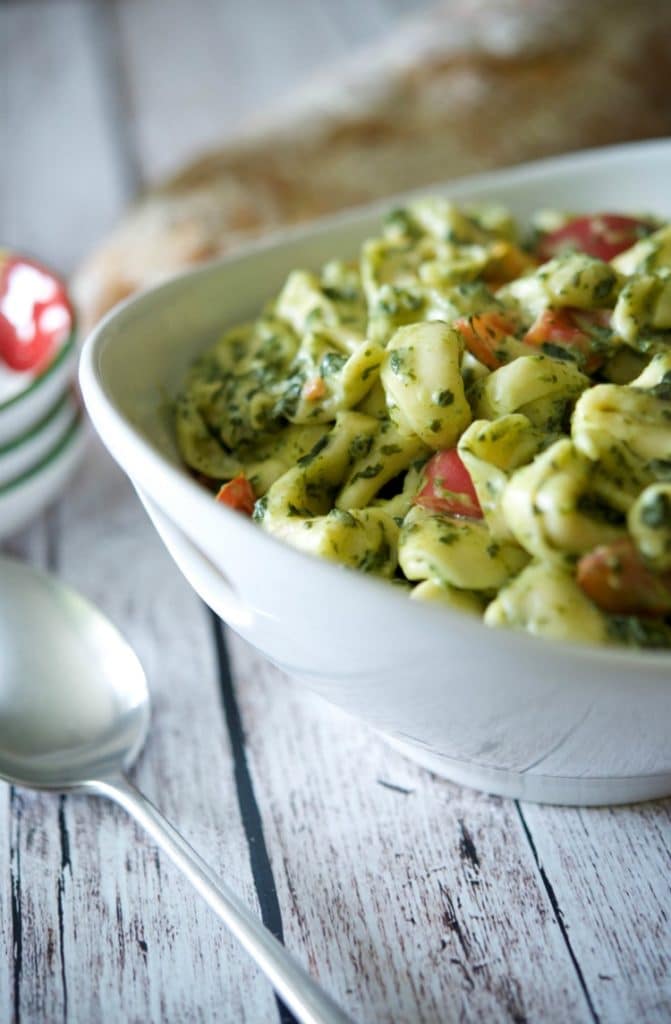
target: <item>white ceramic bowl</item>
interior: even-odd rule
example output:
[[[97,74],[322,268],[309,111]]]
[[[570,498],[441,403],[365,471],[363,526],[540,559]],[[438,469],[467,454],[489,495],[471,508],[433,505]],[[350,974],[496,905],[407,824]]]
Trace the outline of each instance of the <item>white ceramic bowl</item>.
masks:
[[[20,475],[0,486],[0,540],[26,525],[44,508],[55,500],[70,478],[77,467],[85,450],[87,426],[79,414],[67,425],[58,438],[40,460],[33,464]]]
[[[400,197],[253,246],[240,255],[181,276],[121,306],[102,323],[86,343],[81,363],[81,384],[90,415],[105,444],[131,478],[166,545],[190,583],[225,620],[278,665],[327,698],[366,720],[406,753],[439,774],[493,792],[533,800],[582,804],[628,801],[671,794],[671,658],[665,653],[588,648],[551,642],[510,631],[488,629],[478,621],[446,609],[413,602],[390,585],[293,550],[219,504],[180,467],[164,396],[174,394],[193,358],[227,326],[256,314],[293,267],[315,267],[328,258],[355,254],[361,240],[378,230],[380,211],[404,200]],[[430,189],[462,201],[488,198],[507,203],[522,219],[539,207],[554,206],[571,210],[647,210],[671,217],[671,142],[658,142],[590,152],[519,167]]]
[[[48,455],[78,416],[79,406],[74,395],[69,389],[41,421],[19,437],[8,443],[0,446],[0,488],[26,472]]]

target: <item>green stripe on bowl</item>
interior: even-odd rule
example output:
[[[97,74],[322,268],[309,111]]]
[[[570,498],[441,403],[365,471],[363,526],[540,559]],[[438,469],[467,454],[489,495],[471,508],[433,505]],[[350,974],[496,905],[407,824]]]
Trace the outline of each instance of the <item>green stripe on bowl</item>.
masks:
[[[41,419],[22,434],[1,446],[0,444],[0,457],[16,449],[25,443],[30,440],[47,426],[51,420],[56,418],[69,401],[74,401],[74,397],[68,384],[65,392]]]
[[[72,353],[75,347],[76,324],[73,318],[73,328],[68,338],[62,346],[54,360],[49,365],[28,387],[12,397],[0,403],[0,414],[10,407],[14,406],[27,396],[35,392],[45,380],[49,379],[54,373]]]
[[[83,414],[79,411],[75,420],[56,444],[43,458],[30,468],[12,479],[0,487],[0,498],[4,496],[41,472],[58,458],[70,445],[83,427]]]

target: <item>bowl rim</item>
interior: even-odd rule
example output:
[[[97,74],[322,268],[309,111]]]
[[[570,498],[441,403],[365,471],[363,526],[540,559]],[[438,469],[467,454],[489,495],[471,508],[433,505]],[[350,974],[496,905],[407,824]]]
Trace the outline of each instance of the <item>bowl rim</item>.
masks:
[[[625,157],[648,160],[657,152],[671,158],[671,139],[656,139],[607,147],[599,147],[430,184],[355,207],[255,239],[239,247],[230,254],[177,273],[122,301],[106,314],[84,341],[79,362],[79,378],[83,398],[97,433],[131,481],[138,475],[116,452],[133,450],[137,467],[188,494],[190,501],[200,507],[206,520],[212,513],[213,497],[183,469],[169,461],[117,407],[106,386],[100,368],[101,355],[110,340],[110,328],[152,312],[173,289],[187,288],[200,277],[224,271],[230,266],[286,244],[326,233],[329,229],[348,225],[435,190],[453,189],[456,194],[513,179],[520,182],[542,178],[547,172],[571,166],[578,171],[589,165],[607,165],[614,159]],[[524,630],[496,629],[498,644],[538,654],[540,648],[570,661],[635,670],[669,670],[671,654],[668,650],[584,644],[548,637],[539,637]],[[233,510],[218,505],[217,514],[227,518],[231,530],[254,531],[255,545],[281,551],[300,562],[318,564],[324,574],[349,572],[362,588],[408,613],[408,596],[386,581],[291,547]],[[432,606],[430,602],[410,602],[420,607],[422,616],[439,624],[452,614],[454,621],[493,633],[483,622],[449,608]],[[115,434],[119,443],[110,445],[109,434]]]

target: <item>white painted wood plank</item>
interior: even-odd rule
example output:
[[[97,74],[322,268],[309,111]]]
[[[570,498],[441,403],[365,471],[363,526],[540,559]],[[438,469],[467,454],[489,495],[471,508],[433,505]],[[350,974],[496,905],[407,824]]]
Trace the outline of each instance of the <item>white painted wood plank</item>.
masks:
[[[591,1015],[513,803],[463,790],[434,778],[387,749],[379,739],[355,721],[295,687],[235,637],[231,642],[254,781],[279,894],[287,945],[301,952],[324,982],[359,1020],[405,1022],[480,1021],[591,1021]]]
[[[9,1021],[12,1015],[13,995],[13,900],[11,862],[11,826],[10,787],[0,783],[0,995],[0,1019]]]
[[[558,902],[563,911],[570,940],[601,1021],[634,1021],[658,1024],[671,1018],[671,801],[629,807],[596,809],[570,809],[524,805],[523,810],[541,863],[552,884]]]
[[[290,3],[270,3],[265,0],[248,0],[239,4],[203,0],[187,14],[181,0],[138,0],[119,4],[119,15],[130,94],[134,133],[139,143],[144,176],[150,180],[174,168],[197,151],[221,144],[300,83],[374,37],[383,25],[374,7],[370,16],[367,4],[358,4],[358,21],[328,0],[294,0]]]
[[[125,201],[113,143],[104,114],[97,61],[91,45],[91,6],[87,0],[61,0],[57,3],[21,2],[0,4],[0,69],[4,80],[0,132],[0,235],[3,243],[35,254],[63,272],[69,272],[115,220]]]
[[[21,1019],[31,1021],[59,1019],[66,1000],[62,972],[61,922],[62,918],[61,857],[59,835],[59,801],[51,796],[12,789],[3,783],[1,799],[5,841],[1,845],[0,862],[4,892],[0,907],[0,951],[4,945],[10,953],[0,969],[0,1004],[3,1020],[13,1019],[15,993],[19,993],[18,1006]],[[42,515],[28,528],[2,543],[2,553],[28,561],[44,569],[47,565],[53,530],[53,511]]]
[[[14,935],[15,961],[21,967],[17,978],[12,979],[19,989],[19,1020],[30,1021],[59,1020],[63,1015],[65,996],[62,972],[62,948],[60,930],[63,893],[59,891],[61,872],[59,834],[59,798],[13,789],[10,801],[10,842],[12,850],[11,879],[14,887],[15,911],[20,917],[19,935]]]
[[[69,1020],[86,1020],[130,1014],[148,1020],[189,1017],[262,1020],[275,1015],[269,989],[204,907],[198,906],[189,888],[167,877],[128,822],[110,808],[70,799],[59,822],[53,799],[30,796],[23,817],[13,816],[15,831],[30,811],[29,828],[20,830],[16,847],[22,865],[23,903],[25,970],[20,1005],[23,1019],[56,1019],[69,1011]],[[159,742],[152,769],[145,769],[147,788],[203,852],[217,862],[233,884],[254,904],[247,853],[232,790],[230,762],[217,744],[223,739],[211,645],[203,610],[172,569],[183,596],[175,598],[157,567],[152,590],[152,562],[133,557],[136,576],[132,594],[116,582],[113,596],[120,601],[119,618],[132,618],[147,659],[157,651],[152,639],[167,652],[176,620],[180,622],[181,660],[158,673],[163,686],[183,686],[184,667],[198,674],[193,689],[198,699],[208,687],[209,700],[199,702],[202,717],[191,720],[192,693],[157,708]],[[74,486],[64,512],[67,540],[64,551],[66,568],[78,583],[85,577],[103,605],[109,578],[127,569],[123,557],[138,539],[124,520],[117,545],[111,543],[106,530],[120,525],[112,510],[116,507],[103,487],[105,505],[99,506],[100,495]],[[85,4],[62,4],[58,23],[33,4],[12,12],[17,54],[34,34],[42,41],[29,54],[41,72],[42,53],[63,52],[65,35],[73,28],[74,50],[70,52],[77,80],[54,81],[57,115],[64,96],[72,100],[75,115],[79,115],[78,99],[100,83],[85,81],[80,69],[90,58],[84,47],[92,26],[82,21]],[[41,242],[49,234],[64,266],[62,242],[73,243],[60,218],[40,222],[33,210],[19,206],[11,211],[17,243],[33,245],[45,258],[55,260]],[[81,501],[88,517],[84,536],[112,560],[104,565],[96,560],[76,532]],[[36,177],[33,166],[11,172],[22,195],[30,196]],[[61,896],[64,965],[61,978],[51,967],[60,963],[61,949],[53,928]],[[103,175],[93,175],[103,207],[112,190]],[[67,163],[67,147],[54,150],[55,178]],[[140,517],[148,540],[158,545],[132,497],[133,514]],[[184,742],[199,760],[194,769],[181,749]],[[149,616],[134,619],[133,597]],[[9,65],[10,81],[21,84],[19,70]],[[81,209],[68,193],[63,208]],[[81,143],[86,119],[75,117]],[[36,842],[37,858],[27,849],[28,839]],[[198,743],[199,727],[206,728],[206,741]],[[202,801],[195,791],[203,775]],[[185,595],[191,609],[181,615]],[[102,117],[93,122],[94,137]],[[62,194],[62,179],[53,185]],[[167,602],[156,605],[156,593]],[[166,555],[162,568],[171,571]]]
[[[0,7],[0,65],[2,77],[2,116],[0,120],[0,237],[4,243],[35,254],[63,272],[69,271],[98,237],[111,225],[125,201],[111,136],[104,118],[98,68],[90,43],[91,7],[85,0],[65,0],[60,4],[10,3]],[[0,916],[0,1011],[3,1020],[12,1020],[15,990],[18,995],[17,1011],[24,1022],[64,1019],[68,997],[63,966],[62,926],[65,909],[59,805],[57,798],[23,792],[14,794],[10,807],[10,787],[1,787],[5,842],[0,857],[4,896]],[[36,526],[2,546],[6,551],[42,565],[46,564],[51,538],[43,518]],[[2,956],[3,946],[12,946],[10,957]],[[21,969],[14,978],[14,960]],[[15,905],[10,906],[13,884]]]
[[[44,511],[31,522],[26,524],[24,528],[19,530],[14,534],[0,541],[0,551],[9,557],[26,560],[43,567],[47,564],[51,533],[53,528],[52,520],[54,509]]]
[[[166,555],[128,483],[97,446],[90,454],[81,477],[61,506],[60,573],[104,610],[120,626],[141,657],[151,684],[154,712],[150,741],[137,770],[137,783],[251,907],[258,910],[252,884],[247,847],[237,806],[230,750],[221,714],[213,644],[207,613]],[[274,1004],[270,989],[206,905],[121,812],[96,800],[67,798],[64,819],[69,839],[69,864],[65,877],[63,933],[69,1020],[85,1023],[93,1020],[273,1020]]]

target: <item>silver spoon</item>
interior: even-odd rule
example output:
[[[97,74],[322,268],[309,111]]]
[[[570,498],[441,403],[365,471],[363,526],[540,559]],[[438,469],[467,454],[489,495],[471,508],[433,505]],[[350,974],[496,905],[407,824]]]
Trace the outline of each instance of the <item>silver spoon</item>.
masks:
[[[0,777],[18,786],[103,795],[117,802],[129,812],[179,868],[241,943],[270,981],[278,994],[303,1024],[346,1024],[350,1020],[232,891],[228,889],[158,810],[130,783],[125,774],[141,750],[147,733],[150,715],[149,693],[144,672],[134,652],[107,619],[84,599],[49,576],[11,559],[0,558]]]

